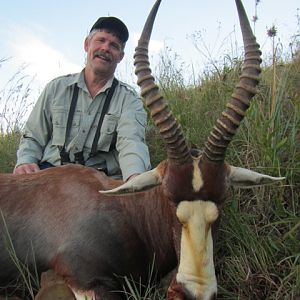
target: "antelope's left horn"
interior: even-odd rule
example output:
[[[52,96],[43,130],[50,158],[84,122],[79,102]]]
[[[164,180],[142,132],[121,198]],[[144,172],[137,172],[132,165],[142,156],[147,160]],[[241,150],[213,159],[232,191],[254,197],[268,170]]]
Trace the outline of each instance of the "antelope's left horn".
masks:
[[[135,73],[138,79],[137,83],[141,88],[141,96],[145,99],[145,103],[150,112],[152,118],[155,124],[159,129],[161,135],[166,145],[167,155],[170,162],[179,165],[181,165],[191,159],[190,150],[184,137],[181,127],[177,122],[163,97],[159,92],[159,89],[155,82],[154,78],[151,73],[150,65],[148,55],[148,50],[149,42],[154,22],[161,0],[157,0],[154,5],[147,19],[137,46],[135,50],[134,61],[135,69]]]
[[[222,113],[209,136],[205,145],[203,157],[210,161],[219,162],[223,162],[225,157],[226,151],[229,144],[236,132],[242,120],[244,119],[246,111],[250,105],[250,101],[257,92],[256,86],[257,87],[259,80],[259,75],[261,71],[260,65],[261,61],[261,53],[259,46],[253,33],[250,24],[243,6],[241,0],[236,0],[236,4],[243,38],[245,55],[242,71],[239,82],[236,86],[231,98],[227,104],[227,108]]]

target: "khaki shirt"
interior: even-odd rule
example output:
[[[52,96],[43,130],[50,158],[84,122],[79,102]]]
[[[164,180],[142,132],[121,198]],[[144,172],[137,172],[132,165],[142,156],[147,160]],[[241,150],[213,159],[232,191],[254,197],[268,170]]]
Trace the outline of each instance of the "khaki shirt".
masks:
[[[150,169],[149,151],[145,143],[145,130],[147,118],[142,101],[130,86],[120,81],[117,85],[107,113],[104,118],[98,143],[98,154],[89,159],[92,145],[105,99],[112,82],[113,77],[92,100],[84,80],[84,70],[80,73],[73,74],[57,78],[48,83],[33,109],[25,126],[25,130],[17,154],[17,165],[28,163],[48,162],[54,165],[61,165],[59,148],[66,144],[66,151],[70,153],[70,160],[74,161],[74,153],[83,151],[86,166],[107,168],[109,175],[116,177],[123,177],[124,180],[134,173],[141,173]],[[65,138],[67,120],[75,83],[79,86],[77,103],[69,136]],[[115,139],[116,145],[114,150],[108,151]]]

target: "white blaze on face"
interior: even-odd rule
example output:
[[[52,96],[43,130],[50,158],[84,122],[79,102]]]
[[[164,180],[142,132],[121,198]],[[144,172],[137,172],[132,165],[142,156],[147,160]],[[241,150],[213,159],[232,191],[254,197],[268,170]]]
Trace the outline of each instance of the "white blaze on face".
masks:
[[[203,181],[201,173],[199,166],[199,162],[200,158],[194,158],[193,163],[193,169],[194,167],[193,174],[193,178],[192,182],[193,188],[195,192],[199,192],[200,190],[203,186]]]
[[[180,255],[180,261],[177,276],[176,275],[177,282],[182,284],[189,293],[197,299],[210,299],[213,294],[216,294],[217,290],[217,283],[215,273],[213,258],[213,244],[211,230],[211,224],[218,218],[218,210],[215,204],[209,201],[182,201],[178,206],[176,213],[179,220],[182,224],[181,248]]]

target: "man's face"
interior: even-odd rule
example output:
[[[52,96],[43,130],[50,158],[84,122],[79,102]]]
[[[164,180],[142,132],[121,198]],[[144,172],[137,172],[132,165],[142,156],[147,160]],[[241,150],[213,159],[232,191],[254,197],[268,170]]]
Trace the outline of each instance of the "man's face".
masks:
[[[124,55],[122,44],[118,37],[109,31],[104,29],[105,30],[97,31],[91,36],[86,38],[84,45],[84,48],[87,53],[87,60],[86,67],[91,70],[97,75],[111,76],[113,75],[117,65],[122,59]]]

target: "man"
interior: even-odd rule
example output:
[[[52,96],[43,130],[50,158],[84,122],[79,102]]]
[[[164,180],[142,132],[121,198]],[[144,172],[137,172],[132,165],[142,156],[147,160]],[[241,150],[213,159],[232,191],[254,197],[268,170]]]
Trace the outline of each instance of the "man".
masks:
[[[147,116],[141,100],[132,88],[114,78],[115,69],[124,56],[124,48],[129,35],[126,25],[120,20],[114,17],[101,17],[96,21],[84,43],[84,48],[87,55],[85,68],[80,73],[59,77],[48,83],[38,100],[26,123],[24,135],[21,139],[17,155],[17,162],[14,172],[16,174],[26,174],[38,171],[49,166],[56,166],[70,162],[75,162],[94,167],[115,178],[122,178],[126,180],[150,168],[150,162],[148,148],[145,143],[145,129]]]

